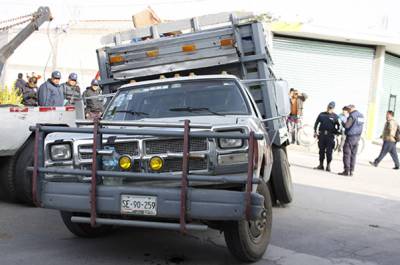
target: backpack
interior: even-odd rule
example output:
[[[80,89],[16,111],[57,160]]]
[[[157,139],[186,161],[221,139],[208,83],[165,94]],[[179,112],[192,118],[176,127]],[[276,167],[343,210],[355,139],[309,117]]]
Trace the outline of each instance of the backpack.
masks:
[[[396,132],[394,137],[396,142],[400,142],[400,127],[398,124],[397,127]]]

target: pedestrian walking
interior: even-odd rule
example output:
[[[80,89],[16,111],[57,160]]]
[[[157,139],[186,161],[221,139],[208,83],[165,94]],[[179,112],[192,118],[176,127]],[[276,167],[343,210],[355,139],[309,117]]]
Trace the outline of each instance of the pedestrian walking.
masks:
[[[64,96],[64,105],[75,105],[75,102],[81,98],[81,93],[79,85],[77,83],[78,75],[75,73],[71,73],[68,78],[67,82],[61,84]]]
[[[97,79],[93,79],[91,83],[91,86],[86,88],[85,92],[83,94],[83,98],[86,106],[85,111],[85,117],[88,119],[93,119],[96,117],[100,117],[103,112],[104,108],[103,104],[103,100],[100,96],[101,94],[101,90]]]
[[[378,165],[387,154],[388,153],[390,154],[393,160],[395,165],[393,169],[398,170],[400,165],[396,148],[396,142],[400,140],[398,138],[399,130],[399,126],[395,120],[394,117],[394,112],[392,111],[387,111],[386,116],[386,121],[382,135],[383,143],[381,151],[379,155],[374,161],[370,162],[370,164],[376,167],[378,166]]]
[[[23,94],[23,90],[25,87],[27,83],[23,78],[23,74],[22,73],[18,73],[17,78],[14,84],[15,89],[17,89],[21,95]]]
[[[28,106],[37,106],[38,104],[38,95],[37,78],[35,77],[30,77],[27,84],[25,86],[22,91],[23,99],[23,105]]]
[[[297,137],[297,134],[299,127],[301,124],[302,114],[303,116],[304,103],[308,97],[307,94],[303,93],[299,93],[297,89],[292,88],[291,87],[289,97],[290,95],[290,100],[291,110],[287,120],[288,129],[290,133],[291,137],[291,143],[294,144],[294,143],[299,144]]]
[[[330,102],[327,107],[326,111],[319,114],[316,120],[314,125],[314,129],[315,137],[318,137],[319,157],[319,165],[313,169],[324,170],[324,161],[326,156],[327,165],[325,169],[330,173],[331,169],[330,165],[332,160],[332,154],[334,149],[335,143],[335,135],[338,134],[340,127],[339,120],[338,116],[334,112],[335,102]]]
[[[345,135],[346,137],[343,149],[343,155],[344,171],[337,174],[344,176],[353,176],[353,174],[355,167],[357,153],[359,141],[361,137],[363,131],[364,121],[364,115],[357,111],[354,105],[350,105],[346,107],[349,111],[349,116],[343,126],[345,129]]]
[[[39,105],[42,106],[63,106],[64,104],[64,97],[62,89],[60,88],[60,84],[61,74],[59,71],[55,71],[51,73],[51,78],[49,79],[39,87],[38,94],[39,94],[38,101]]]

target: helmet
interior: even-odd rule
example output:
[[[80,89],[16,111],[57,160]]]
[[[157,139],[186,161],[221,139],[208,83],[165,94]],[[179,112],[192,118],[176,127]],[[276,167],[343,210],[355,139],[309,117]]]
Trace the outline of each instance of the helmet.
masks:
[[[328,106],[329,109],[334,109],[335,107],[335,102],[333,101],[329,103]]]
[[[61,73],[60,72],[56,70],[57,71],[53,71],[51,75],[52,78],[57,79],[61,79]]]
[[[77,81],[78,77],[76,73],[71,73],[68,78],[69,79],[75,81]]]
[[[94,86],[99,86],[99,83],[97,79],[93,79],[91,82],[91,85]]]

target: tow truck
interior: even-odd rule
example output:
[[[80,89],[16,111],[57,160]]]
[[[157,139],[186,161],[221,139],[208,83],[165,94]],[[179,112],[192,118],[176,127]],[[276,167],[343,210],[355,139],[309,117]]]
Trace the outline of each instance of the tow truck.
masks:
[[[2,123],[0,133],[0,197],[10,201],[18,201],[32,204],[32,190],[31,173],[27,171],[27,167],[33,165],[33,150],[34,146],[33,135],[29,130],[29,127],[37,124],[48,124],[60,126],[75,126],[76,117],[83,117],[82,111],[77,113],[75,106],[53,107],[26,107],[18,105],[0,104],[0,119]],[[29,23],[20,30],[10,41],[0,48],[0,76],[7,60],[22,43],[45,22],[52,19],[51,13],[49,7],[40,7],[37,11],[32,14]]]

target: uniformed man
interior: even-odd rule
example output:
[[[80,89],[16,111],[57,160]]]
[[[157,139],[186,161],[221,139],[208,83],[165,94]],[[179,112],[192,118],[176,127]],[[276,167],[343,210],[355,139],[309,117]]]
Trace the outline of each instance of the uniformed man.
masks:
[[[352,176],[354,171],[356,160],[357,151],[360,138],[363,131],[364,121],[364,116],[360,112],[356,110],[354,105],[350,105],[346,107],[349,111],[349,116],[343,126],[345,129],[345,133],[346,137],[343,149],[343,155],[344,171],[338,174],[345,176]]]
[[[78,77],[76,73],[71,73],[68,78],[68,81],[64,83],[61,85],[63,90],[64,96],[64,101],[65,101],[64,105],[75,105],[75,102],[81,97],[81,93],[80,88],[77,82]]]
[[[315,136],[318,137],[319,157],[319,166],[315,167],[315,169],[324,170],[324,161],[326,156],[327,163],[326,167],[326,171],[330,172],[331,170],[330,164],[332,160],[332,155],[335,144],[335,135],[338,134],[340,127],[338,116],[334,112],[335,102],[330,102],[327,107],[327,111],[320,113],[315,122],[314,128]]]
[[[93,79],[91,83],[91,86],[86,88],[86,90],[83,94],[84,101],[86,105],[85,113],[85,117],[92,120],[96,117],[100,117],[104,109],[103,102],[103,98],[99,97],[101,96],[101,91],[98,80],[94,79]]]
[[[60,85],[61,73],[58,71],[53,71],[51,75],[51,78],[49,79],[39,87],[38,92],[38,100],[39,106],[63,106],[64,104],[64,97],[62,89],[61,90]]]

